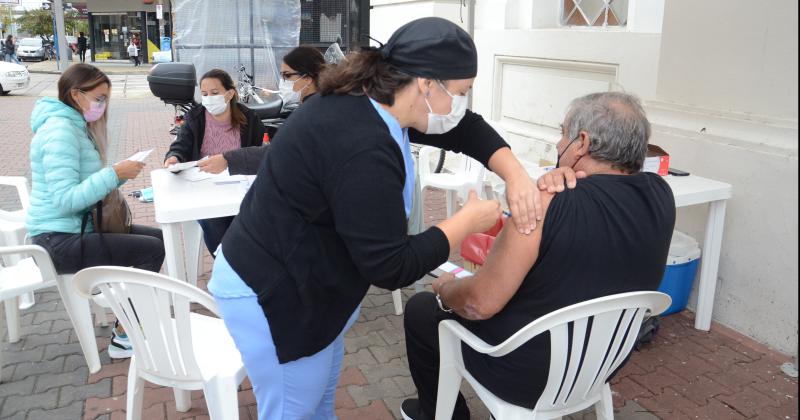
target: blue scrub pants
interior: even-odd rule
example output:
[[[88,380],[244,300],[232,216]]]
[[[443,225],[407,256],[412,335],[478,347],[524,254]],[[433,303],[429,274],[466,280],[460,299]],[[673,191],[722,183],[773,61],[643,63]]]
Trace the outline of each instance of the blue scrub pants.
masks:
[[[344,353],[344,334],[358,318],[360,307],[356,308],[339,336],[324,349],[314,355],[284,364],[279,364],[268,322],[255,296],[227,298],[214,296],[225,324],[240,352],[256,398],[259,420],[328,420],[335,419],[335,395]],[[222,258],[216,258],[214,275],[238,275],[229,267],[217,267],[228,263]]]

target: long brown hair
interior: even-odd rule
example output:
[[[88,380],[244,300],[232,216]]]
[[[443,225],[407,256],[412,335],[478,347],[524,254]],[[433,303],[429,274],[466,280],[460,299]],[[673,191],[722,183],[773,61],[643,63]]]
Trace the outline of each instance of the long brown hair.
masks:
[[[322,95],[334,94],[367,95],[378,102],[390,106],[394,105],[395,93],[412,82],[414,77],[402,72],[387,62],[377,48],[369,47],[349,55],[347,60],[322,72],[320,76],[320,91]]]
[[[59,100],[73,108],[81,114],[83,114],[83,110],[73,99],[71,94],[73,90],[90,91],[103,84],[107,84],[111,89],[111,82],[107,75],[97,68],[89,64],[77,63],[67,68],[58,81],[58,88]],[[102,162],[106,163],[107,131],[107,123],[108,107],[110,96],[106,100],[106,108],[101,118],[96,121],[87,124],[88,135],[93,142],[100,156]]]
[[[217,79],[222,85],[225,90],[234,90],[234,95],[229,104],[231,115],[231,123],[232,128],[238,128],[247,125],[247,119],[240,107],[238,103],[238,92],[230,75],[225,71],[221,69],[212,69],[204,74],[200,80],[200,84],[204,80],[210,78]]]

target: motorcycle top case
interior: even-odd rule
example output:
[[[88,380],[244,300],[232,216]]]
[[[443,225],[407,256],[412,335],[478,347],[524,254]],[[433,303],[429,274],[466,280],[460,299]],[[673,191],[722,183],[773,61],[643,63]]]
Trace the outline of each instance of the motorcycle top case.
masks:
[[[151,92],[157,97],[168,103],[188,103],[193,101],[194,97],[196,83],[196,73],[194,65],[189,63],[161,63],[152,68],[147,78]]]

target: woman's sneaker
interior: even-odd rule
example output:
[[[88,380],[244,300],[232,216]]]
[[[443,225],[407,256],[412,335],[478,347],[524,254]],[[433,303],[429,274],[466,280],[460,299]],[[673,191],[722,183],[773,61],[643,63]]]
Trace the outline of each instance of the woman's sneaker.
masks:
[[[124,332],[120,332],[116,323],[112,331],[112,337],[108,349],[109,358],[120,359],[129,358],[133,356],[133,350],[128,336]]]

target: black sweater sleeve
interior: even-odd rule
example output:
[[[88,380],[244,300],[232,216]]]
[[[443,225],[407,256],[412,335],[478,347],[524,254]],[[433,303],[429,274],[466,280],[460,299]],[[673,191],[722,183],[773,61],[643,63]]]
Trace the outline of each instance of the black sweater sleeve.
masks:
[[[384,150],[373,149],[357,154],[342,166],[334,180],[328,194],[337,232],[343,240],[352,259],[361,274],[371,283],[379,287],[392,290],[409,285],[446,261],[450,252],[448,239],[440,229],[433,227],[417,235],[409,236],[402,194],[404,178],[403,169],[397,163],[397,157]]]
[[[193,148],[196,136],[194,124],[187,120],[185,124],[181,126],[175,140],[170,146],[169,150],[165,156],[164,160],[165,160],[172,156],[177,157],[180,162],[192,161]]]
[[[497,132],[484,120],[482,116],[467,109],[466,115],[457,126],[447,133],[436,135],[428,135],[413,129],[409,129],[410,142],[434,146],[459,153],[464,153],[477,160],[487,167],[491,156],[499,149],[509,146]]]
[[[165,160],[172,156],[176,156],[180,162],[185,162],[198,160],[205,132],[205,112],[205,108],[200,104],[194,104],[184,115],[185,121],[178,131],[176,138],[170,146],[169,150],[165,156]]]
[[[254,146],[236,149],[223,153],[224,158],[227,160],[229,172],[232,175],[240,174],[249,175],[256,175],[261,161],[268,151],[269,144],[265,144],[261,146]]]

